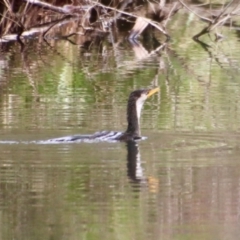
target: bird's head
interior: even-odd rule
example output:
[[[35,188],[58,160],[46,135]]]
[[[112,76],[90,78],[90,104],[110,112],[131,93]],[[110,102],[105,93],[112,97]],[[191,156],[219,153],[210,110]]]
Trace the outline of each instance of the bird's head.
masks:
[[[159,91],[159,87],[155,87],[157,88],[149,89],[144,89],[136,90],[131,93],[129,97],[129,101],[131,104],[131,106],[134,102],[136,107],[137,112],[137,116],[139,120],[140,118],[141,110],[144,103],[146,99],[153,95],[155,93]]]
[[[144,102],[147,98],[151,96],[155,93],[159,91],[159,87],[151,89],[141,89],[133,91],[128,98],[132,100]]]

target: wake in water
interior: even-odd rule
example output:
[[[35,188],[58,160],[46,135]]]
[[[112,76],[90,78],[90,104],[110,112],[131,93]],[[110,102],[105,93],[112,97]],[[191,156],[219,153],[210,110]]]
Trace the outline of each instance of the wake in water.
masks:
[[[67,136],[56,138],[44,140],[23,141],[8,141],[0,140],[0,144],[59,144],[78,143],[84,142],[87,143],[108,142],[119,142],[119,140],[115,140],[122,136],[123,134],[122,132],[110,131],[102,131],[100,132],[96,132],[95,134],[91,135],[77,135]],[[143,140],[147,138],[145,137],[141,137],[135,140]]]

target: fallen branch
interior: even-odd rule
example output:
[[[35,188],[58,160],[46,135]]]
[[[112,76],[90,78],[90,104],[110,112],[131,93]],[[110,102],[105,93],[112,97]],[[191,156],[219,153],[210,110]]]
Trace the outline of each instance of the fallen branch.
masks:
[[[41,33],[45,36],[48,31],[52,28],[57,26],[66,24],[73,20],[72,19],[72,18],[66,16],[61,19],[57,20],[47,23],[35,26],[29,29],[24,31],[23,29],[23,27],[21,32],[14,34],[7,34],[0,38],[0,43],[2,42],[6,42],[18,40],[21,37],[27,37],[32,36],[32,35]]]

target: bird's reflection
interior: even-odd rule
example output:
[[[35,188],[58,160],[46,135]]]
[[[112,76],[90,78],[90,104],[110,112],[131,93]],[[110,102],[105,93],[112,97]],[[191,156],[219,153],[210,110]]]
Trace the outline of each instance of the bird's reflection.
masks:
[[[134,182],[138,182],[140,183],[145,182],[145,180],[142,166],[141,165],[141,160],[138,143],[134,141],[129,141],[126,143],[127,149],[127,174],[130,179]]]
[[[129,141],[126,143],[127,151],[127,174],[133,185],[136,192],[136,189],[140,190],[143,187],[147,187],[148,191],[152,192],[153,193],[157,193],[159,188],[159,179],[153,176],[147,176],[144,174],[144,170],[141,163],[141,157],[138,143],[135,141]]]

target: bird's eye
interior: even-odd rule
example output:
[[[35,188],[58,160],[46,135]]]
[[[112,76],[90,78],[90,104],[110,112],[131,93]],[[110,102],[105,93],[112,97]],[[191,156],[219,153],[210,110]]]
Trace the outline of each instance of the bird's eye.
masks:
[[[148,90],[144,92],[144,93],[142,94],[147,96],[149,94],[150,90]]]

